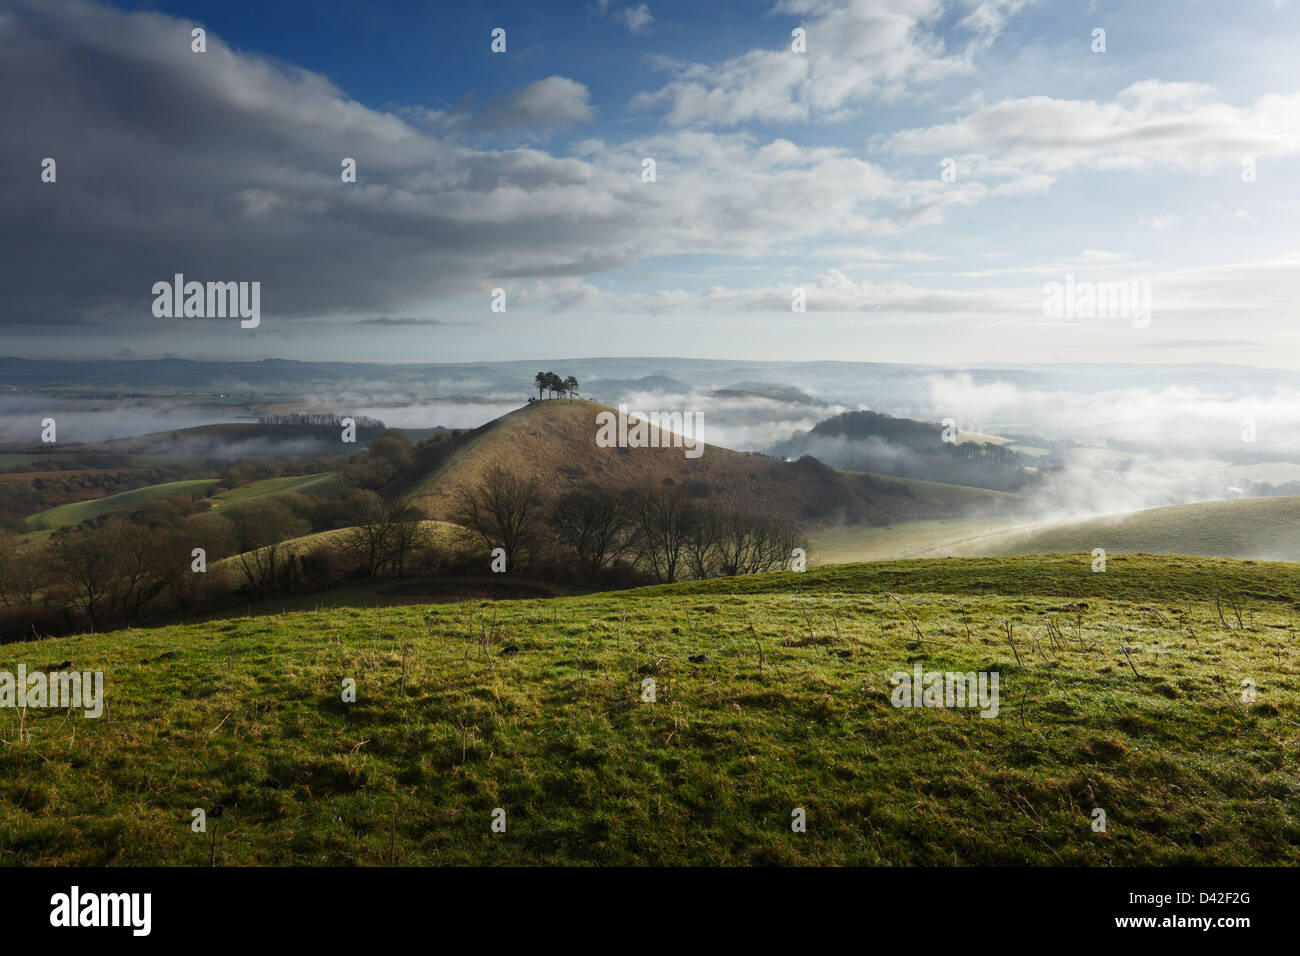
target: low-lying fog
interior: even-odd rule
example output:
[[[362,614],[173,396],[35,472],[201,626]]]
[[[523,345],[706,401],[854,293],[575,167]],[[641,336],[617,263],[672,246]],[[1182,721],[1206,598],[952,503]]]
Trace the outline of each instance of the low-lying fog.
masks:
[[[584,377],[584,390],[608,405],[627,404],[632,412],[700,412],[706,443],[762,453],[827,419],[847,411],[866,410],[938,423],[951,418],[959,430],[1007,437],[1029,464],[1055,466],[1033,492],[1025,510],[1034,515],[1068,518],[1202,500],[1283,492],[1300,479],[1300,379],[1281,373],[1227,366],[1079,367],[953,371],[917,367],[818,363],[757,366],[761,363],[692,363],[681,360],[610,360],[608,378],[599,377],[601,359],[569,364]],[[533,391],[518,369],[484,365],[481,375],[458,374],[453,381],[437,379],[309,384],[243,405],[203,404],[206,399],[128,400],[49,398],[28,393],[0,394],[0,442],[29,444],[39,441],[42,418],[56,418],[59,442],[92,442],[215,423],[255,421],[260,413],[306,410],[370,416],[397,428],[473,428],[519,407]],[[841,437],[808,436],[806,450],[830,464],[845,467],[869,453],[871,461],[886,461],[892,449],[877,438],[870,447]],[[559,372],[570,371],[563,363],[550,363]]]

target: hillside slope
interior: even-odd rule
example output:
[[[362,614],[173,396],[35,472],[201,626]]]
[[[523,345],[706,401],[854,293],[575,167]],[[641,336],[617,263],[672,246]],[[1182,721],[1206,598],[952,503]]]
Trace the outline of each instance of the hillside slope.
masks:
[[[549,600],[329,610],[63,638],[0,647],[0,669],[103,669],[108,713],[96,720],[54,708],[0,711],[0,864],[147,865],[751,864],[986,865],[1295,865],[1300,863],[1300,756],[1294,744],[1300,697],[1294,637],[1297,567],[1120,555],[1099,575],[1077,557],[905,562],[888,568],[853,566]],[[891,707],[891,677],[913,669],[1000,673],[999,710]],[[1244,602],[1243,622],[1221,625],[1208,589],[1223,590]],[[191,832],[194,807],[207,809],[209,833]],[[341,702],[342,677],[356,680],[356,702]],[[495,808],[506,811],[506,833],[490,831]],[[1095,807],[1107,813],[1106,833],[1091,830]],[[791,832],[796,809],[806,811],[807,833]],[[1241,701],[1246,677],[1258,688],[1257,700]]]
[[[811,430],[795,432],[788,440],[775,443],[771,451],[777,456],[795,458],[810,454],[836,467],[893,476],[916,478],[1008,491],[1023,489],[1033,474],[1026,459],[1010,448],[1010,439],[973,432],[955,432],[949,436],[944,424],[890,416],[872,410],[845,411],[817,423]]]
[[[340,429],[333,426],[233,422],[197,426],[94,442],[60,442],[57,446],[37,444],[8,444],[4,448],[12,464],[22,460],[75,455],[110,455],[123,457],[136,463],[199,462],[209,459],[278,458],[300,457],[305,458],[331,457],[353,453],[363,448],[383,431],[376,427],[358,427],[355,444],[342,444]]]
[[[286,476],[258,480],[221,492],[214,496],[213,508],[217,510],[232,508],[254,501],[292,492],[328,497],[340,494],[343,490],[334,471],[308,475]]]
[[[1062,524],[1027,533],[991,537],[969,552],[975,554],[1089,553],[1095,547],[1111,552],[1139,552],[1246,558],[1262,560],[1300,561],[1300,496],[1213,501],[1159,508]]]
[[[59,506],[29,516],[26,521],[35,530],[52,530],[102,516],[114,511],[135,509],[154,501],[188,492],[200,493],[219,482],[218,478],[207,478],[168,482],[144,487],[99,498]]]
[[[728,508],[753,508],[771,514],[779,514],[809,526],[842,523],[884,524],[891,521],[944,516],[1010,499],[978,490],[837,471],[814,461],[790,462],[707,444],[699,458],[687,459],[681,448],[601,448],[596,445],[599,412],[612,410],[593,402],[554,400],[530,404],[462,436],[419,449],[413,467],[396,484],[396,490],[411,491],[431,517],[451,519],[458,490],[477,486],[492,467],[539,479],[547,495],[592,485],[616,489],[680,486],[687,495]]]

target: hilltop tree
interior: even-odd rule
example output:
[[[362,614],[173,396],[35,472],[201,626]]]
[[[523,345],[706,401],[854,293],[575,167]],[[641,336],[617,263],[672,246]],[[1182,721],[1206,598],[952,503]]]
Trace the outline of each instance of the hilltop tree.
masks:
[[[543,392],[548,391],[553,398],[557,393],[562,396],[577,393],[579,384],[576,378],[572,376],[563,379],[555,373],[548,371],[538,372],[534,378],[534,384],[538,387],[539,401],[543,396]]]

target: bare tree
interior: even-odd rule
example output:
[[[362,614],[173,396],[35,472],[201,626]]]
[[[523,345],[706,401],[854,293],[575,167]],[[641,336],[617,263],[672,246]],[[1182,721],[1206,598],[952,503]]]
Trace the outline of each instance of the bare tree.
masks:
[[[661,583],[671,583],[677,580],[686,546],[689,526],[688,502],[680,492],[668,489],[648,489],[637,495],[635,502],[636,547],[638,560]]]
[[[0,530],[0,603],[7,607],[31,607],[35,605],[37,595],[46,584],[49,576],[49,570],[41,552],[35,547],[29,545],[24,547],[19,536],[6,530]]]
[[[349,496],[345,506],[346,512],[352,524],[342,535],[342,549],[357,565],[357,570],[367,577],[376,577],[385,560],[391,528],[391,514],[380,496],[373,490],[360,490]]]
[[[51,564],[57,583],[64,591],[68,605],[85,614],[93,631],[108,620],[112,610],[113,580],[117,572],[118,554],[113,542],[111,525],[63,536],[50,545],[49,552]]]
[[[722,561],[722,541],[727,532],[727,516],[718,510],[694,503],[686,504],[684,518],[684,560],[692,576],[699,579],[709,578],[719,574]]]
[[[429,526],[425,523],[423,513],[408,499],[402,499],[395,503],[388,564],[391,573],[400,576],[405,575],[407,565],[417,554],[425,551],[433,545],[433,535]]]
[[[508,569],[516,570],[525,551],[531,553],[537,545],[545,516],[539,484],[535,478],[525,479],[496,467],[487,472],[483,484],[476,488],[459,488],[455,496],[454,519],[490,549],[500,548],[504,550]]]
[[[549,522],[558,542],[576,552],[580,574],[587,580],[591,580],[626,551],[629,545],[633,521],[621,497],[615,493],[604,489],[570,491],[556,499],[550,510]]]
[[[143,617],[164,592],[172,581],[188,570],[187,556],[180,552],[172,529],[150,527],[122,519],[113,519],[103,527],[118,555],[108,584],[111,595],[111,606],[121,621],[134,621]]]
[[[276,596],[284,587],[293,584],[295,557],[282,546],[285,541],[305,534],[309,528],[308,522],[294,515],[284,504],[272,499],[248,503],[229,512],[239,550],[237,561],[251,588],[260,596]]]
[[[425,543],[426,535],[418,510],[414,508],[408,498],[386,500],[373,491],[363,490],[349,497],[346,507],[353,524],[343,536],[342,548],[356,563],[362,573],[371,578],[386,572],[402,575],[410,555]]]
[[[753,574],[782,568],[791,560],[794,547],[807,547],[807,541],[796,526],[784,520],[754,513],[732,513],[722,519],[722,532],[718,538],[719,572],[725,575]]]

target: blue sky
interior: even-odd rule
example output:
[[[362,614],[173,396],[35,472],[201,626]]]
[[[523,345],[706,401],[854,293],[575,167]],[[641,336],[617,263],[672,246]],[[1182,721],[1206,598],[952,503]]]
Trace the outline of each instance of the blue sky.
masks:
[[[465,4],[367,3],[0,3],[0,83],[32,93],[0,104],[0,121],[16,133],[0,147],[4,167],[28,172],[56,155],[57,183],[24,172],[6,177],[0,197],[17,214],[0,238],[10,262],[0,352],[38,357],[109,355],[428,361],[607,355],[825,359],[970,364],[1070,361],[1225,361],[1300,368],[1295,317],[1300,81],[1292,49],[1300,19],[1294,2],[1067,3],[1026,0],[893,0],[678,3]],[[261,281],[262,323],[253,331],[220,320],[161,320],[150,314],[149,286],[180,271],[191,279]],[[1045,316],[1046,285],[1068,281],[1149,287],[1150,315]],[[357,159],[357,183],[339,181],[341,157]],[[188,48],[193,26],[209,31],[204,54]],[[506,29],[506,53],[490,52],[492,28]],[[656,182],[641,181],[643,158],[656,160]],[[790,49],[793,29],[806,30],[806,52]],[[506,312],[489,309],[496,288],[505,289]],[[1093,50],[1095,29],[1105,29],[1106,51]],[[790,310],[797,289],[807,311]]]

